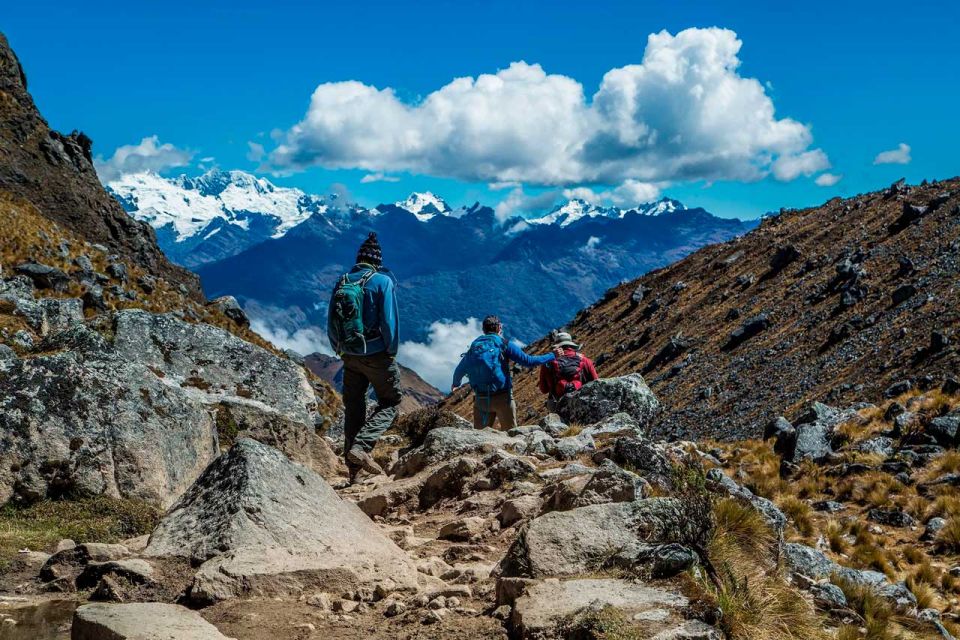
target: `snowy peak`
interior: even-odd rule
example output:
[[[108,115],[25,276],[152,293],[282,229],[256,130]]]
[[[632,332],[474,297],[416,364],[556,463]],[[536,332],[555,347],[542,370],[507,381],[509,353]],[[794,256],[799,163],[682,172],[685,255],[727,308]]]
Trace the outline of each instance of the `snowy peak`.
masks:
[[[267,180],[244,172],[212,170],[197,177],[180,176],[169,180],[151,172],[128,174],[108,183],[106,187],[133,217],[144,221],[157,229],[169,229],[177,242],[183,242],[200,234],[216,219],[246,230],[252,220],[257,220],[270,229],[271,237],[280,237],[314,213],[322,213],[327,209],[323,199],[309,195],[298,189],[278,187]]]
[[[450,215],[451,209],[445,201],[431,192],[413,192],[406,200],[396,202],[394,205],[412,213],[421,221],[427,221],[438,215]]]
[[[655,202],[642,204],[630,208],[624,209],[615,206],[605,207],[588,202],[582,199],[572,199],[555,207],[547,214],[543,216],[526,220],[527,225],[550,225],[555,224],[561,227],[566,227],[583,219],[602,217],[620,219],[631,214],[654,216],[687,209],[684,205],[678,201],[668,198],[663,198]]]

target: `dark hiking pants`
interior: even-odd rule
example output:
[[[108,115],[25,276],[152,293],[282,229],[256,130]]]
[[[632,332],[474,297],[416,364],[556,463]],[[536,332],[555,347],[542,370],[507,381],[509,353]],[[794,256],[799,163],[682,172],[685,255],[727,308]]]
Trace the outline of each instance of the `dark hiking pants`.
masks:
[[[400,374],[395,358],[384,352],[367,356],[343,355],[343,388],[345,444],[344,451],[345,455],[355,444],[367,452],[371,451],[380,437],[393,423],[398,416],[401,397]],[[367,393],[371,384],[379,404],[374,413],[367,418]],[[348,461],[348,467],[353,466]]]

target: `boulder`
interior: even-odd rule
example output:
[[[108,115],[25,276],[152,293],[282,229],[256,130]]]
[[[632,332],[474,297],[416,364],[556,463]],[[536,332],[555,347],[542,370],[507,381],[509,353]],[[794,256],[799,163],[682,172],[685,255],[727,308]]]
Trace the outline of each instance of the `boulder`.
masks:
[[[625,376],[595,380],[583,386],[580,390],[563,396],[558,403],[557,412],[565,422],[592,425],[608,417],[621,412],[628,414],[637,421],[640,428],[644,428],[658,412],[660,408],[659,402],[640,374],[634,373]]]
[[[560,416],[554,413],[550,413],[540,419],[539,426],[547,433],[554,437],[558,437],[564,433],[569,427]]]
[[[323,437],[317,434],[313,426],[291,419],[288,415],[257,401],[239,397],[224,397],[219,400],[215,407],[215,417],[221,448],[229,448],[238,438],[250,438],[279,450],[292,460],[307,466],[327,480],[347,475],[346,467]]]
[[[539,512],[542,505],[542,499],[537,496],[531,495],[525,495],[510,499],[504,502],[498,515],[498,519],[502,527],[508,527],[520,521],[535,517]]]
[[[838,570],[838,565],[824,554],[816,549],[799,543],[785,543],[784,548],[784,557],[787,568],[792,573],[800,574],[815,580],[827,579]]]
[[[229,295],[219,297],[207,303],[221,312],[240,327],[249,327],[250,321],[235,297]]]
[[[338,591],[345,587],[374,586],[390,581],[399,590],[416,587],[416,568],[410,558],[382,533],[376,525],[354,505],[343,501],[320,476],[274,449],[250,439],[242,439],[210,465],[160,521],[144,553],[153,557],[184,557],[201,564],[188,593],[191,600],[202,604],[242,596],[300,595],[304,590]]]
[[[448,523],[441,527],[437,537],[441,540],[448,540],[465,542],[478,538],[489,529],[487,521],[481,517],[473,516],[471,517],[461,518]]]
[[[141,603],[119,604],[94,603],[81,605],[74,613],[71,634],[73,640],[230,640],[196,612],[179,605],[158,603]]]
[[[526,442],[521,438],[513,438],[505,433],[488,428],[478,430],[449,427],[441,427],[429,431],[425,437],[423,445],[407,453],[399,459],[391,472],[398,478],[411,476],[431,465],[460,456],[474,454],[491,453],[499,449],[522,451]]]
[[[527,639],[541,639],[565,637],[582,637],[575,632],[579,616],[594,614],[608,607],[615,609],[631,628],[630,637],[652,638],[658,633],[675,627],[683,622],[682,610],[689,604],[687,598],[678,593],[618,579],[576,579],[564,581],[545,581],[529,586],[524,594],[515,601],[511,622],[519,638]]]
[[[16,274],[27,277],[37,289],[50,289],[58,291],[66,291],[71,281],[68,275],[60,269],[47,265],[31,262],[18,265],[14,268]]]
[[[648,486],[639,476],[623,469],[610,461],[605,461],[586,483],[576,500],[575,506],[584,506],[617,502],[631,502],[640,498],[645,497]]]
[[[833,453],[831,442],[835,428],[844,421],[853,417],[852,413],[838,410],[818,402],[814,402],[806,408],[797,420],[796,433],[793,445],[792,451],[788,451],[784,457],[794,463],[804,459],[819,461],[825,459]]]
[[[145,500],[165,506],[171,503],[217,455],[215,423],[203,404],[184,389],[168,383],[143,364],[116,356],[113,352],[88,353],[76,350],[12,361],[0,378],[0,433],[6,434],[0,449],[0,505],[12,498],[25,502],[68,495],[85,496],[107,495]],[[92,349],[101,339],[95,334],[85,339]],[[77,336],[93,333],[80,326]]]
[[[460,457],[442,465],[427,476],[419,492],[419,504],[421,509],[427,509],[443,499],[448,498],[458,497],[466,486],[469,478],[481,468],[480,462],[472,458]]]
[[[948,414],[932,419],[926,428],[926,433],[934,437],[938,444],[947,447],[956,445],[959,439],[957,435],[960,434],[960,410],[955,410]]]
[[[593,437],[588,434],[581,433],[577,435],[558,438],[551,443],[547,450],[549,455],[559,460],[571,460],[581,455],[594,453],[596,446]]]
[[[750,339],[758,335],[772,326],[772,322],[766,313],[762,313],[748,319],[738,328],[731,332],[726,343],[723,347],[726,350],[731,350]]]
[[[500,564],[499,570],[502,576],[533,578],[575,575],[612,567],[625,566],[631,567],[646,561],[659,543],[668,542],[682,530],[683,516],[679,501],[668,498],[650,498],[627,503],[614,503],[588,506],[560,512],[551,512],[533,519],[517,537]]]
[[[212,396],[235,396],[262,403],[295,421],[310,425],[315,424],[316,397],[303,368],[260,347],[244,341],[226,331],[210,325],[187,323],[170,314],[151,314],[137,309],[116,313],[114,345],[120,357],[142,363],[161,373],[171,382],[196,389]]]
[[[628,435],[641,434],[642,430],[636,420],[630,415],[624,412],[620,412],[605,418],[592,425],[587,427],[581,431],[580,435],[596,436],[602,434],[612,434],[623,433]]]
[[[660,445],[653,443],[641,436],[627,436],[617,438],[614,443],[610,455],[613,461],[622,466],[628,467],[650,483],[665,490],[671,489],[673,482],[673,466]]]
[[[883,525],[902,528],[914,526],[916,521],[908,514],[902,510],[897,508],[873,508],[868,511],[867,518],[872,521]]]

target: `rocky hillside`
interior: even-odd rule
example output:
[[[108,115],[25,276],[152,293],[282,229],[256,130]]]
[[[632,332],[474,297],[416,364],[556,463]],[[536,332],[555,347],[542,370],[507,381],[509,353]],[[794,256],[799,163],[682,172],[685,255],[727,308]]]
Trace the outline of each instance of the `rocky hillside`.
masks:
[[[400,406],[402,412],[408,412],[421,408],[431,406],[439,402],[444,396],[440,391],[421,378],[416,372],[399,364],[403,397]],[[338,358],[319,353],[315,353],[304,357],[304,366],[319,377],[332,385],[338,392],[342,392],[343,372],[343,361]]]
[[[157,246],[154,232],[148,225],[133,220],[101,186],[93,166],[91,139],[80,131],[65,135],[51,130],[37,109],[27,89],[27,76],[4,35],[0,33],[0,162],[0,192],[7,194],[14,202],[33,205],[41,215],[90,242],[104,246],[107,253],[116,254],[155,275],[186,288],[193,297],[200,297],[199,283],[195,275],[169,262]]]
[[[960,369],[956,332],[960,321],[960,178],[914,186],[898,183],[885,190],[846,199],[835,199],[812,209],[784,211],[763,221],[759,228],[740,238],[704,248],[672,265],[610,290],[600,301],[579,313],[568,326],[605,376],[641,371],[666,409],[652,430],[666,437],[734,439],[759,436],[775,409],[793,415],[805,401],[846,402],[863,399],[878,400],[891,385],[924,388],[945,374]],[[534,373],[518,377],[517,396],[521,411],[535,416],[543,405]],[[451,405],[469,416],[469,399],[461,393]],[[530,345],[535,352],[546,349],[545,341]]]

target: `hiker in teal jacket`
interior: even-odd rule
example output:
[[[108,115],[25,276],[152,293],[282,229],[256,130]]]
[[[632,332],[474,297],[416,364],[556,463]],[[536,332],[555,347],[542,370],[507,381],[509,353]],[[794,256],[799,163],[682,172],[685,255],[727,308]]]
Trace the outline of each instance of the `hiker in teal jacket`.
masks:
[[[363,338],[346,343],[332,302],[328,310],[328,335],[334,350],[343,360],[343,388],[345,444],[344,454],[352,483],[361,468],[371,474],[382,474],[383,470],[371,455],[376,442],[398,417],[401,398],[400,374],[396,359],[399,340],[395,276],[382,267],[382,253],[376,234],[371,232],[358,251],[355,265],[341,281],[363,284],[362,317]],[[372,385],[378,403],[376,411],[367,418],[367,392]],[[339,281],[334,290],[334,295],[343,282]]]
[[[551,362],[556,358],[556,352],[534,357],[524,352],[517,343],[505,339],[502,334],[502,324],[497,316],[487,316],[483,322],[484,335],[474,340],[469,351],[464,354],[454,373],[451,392],[460,387],[465,376],[470,377],[470,383],[474,393],[474,424],[476,428],[492,427],[498,418],[501,431],[517,427],[516,405],[512,392],[511,362],[530,369]],[[489,358],[484,360],[484,349],[497,351]]]

